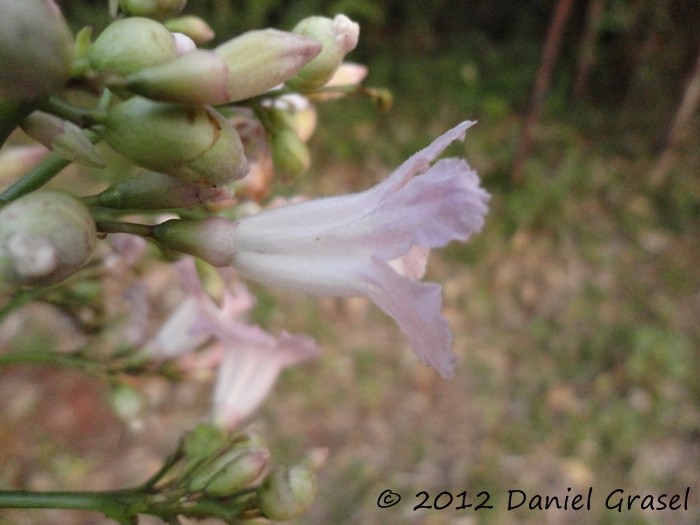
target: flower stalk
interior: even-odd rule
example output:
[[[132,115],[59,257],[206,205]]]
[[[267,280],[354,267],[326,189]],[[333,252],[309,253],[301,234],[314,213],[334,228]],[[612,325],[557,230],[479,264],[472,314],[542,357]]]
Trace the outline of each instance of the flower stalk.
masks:
[[[52,509],[64,509],[85,510],[99,512],[125,525],[134,523],[135,509],[144,506],[146,494],[132,491],[92,492],[64,492],[0,491],[0,508],[14,508],[35,509],[39,508]]]
[[[44,158],[41,162],[20,179],[0,194],[0,208],[8,203],[17,199],[42,187],[72,162],[52,152]],[[92,143],[95,144],[99,142],[101,138],[99,134],[89,131],[84,131]]]

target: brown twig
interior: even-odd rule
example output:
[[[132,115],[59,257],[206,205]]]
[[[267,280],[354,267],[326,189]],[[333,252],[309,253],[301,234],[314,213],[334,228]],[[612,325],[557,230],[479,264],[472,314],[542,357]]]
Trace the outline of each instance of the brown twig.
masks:
[[[591,70],[596,58],[596,49],[601,19],[604,12],[604,0],[589,0],[589,3],[586,18],[586,24],[580,46],[580,53],[574,85],[573,94],[574,99],[580,101],[586,94],[588,78]]]
[[[540,118],[550,85],[552,71],[560,50],[562,37],[575,0],[558,0],[543,49],[543,57],[536,78],[530,109],[526,119],[524,127],[521,133],[519,147],[514,162],[511,182],[518,184],[522,182],[523,172],[523,163],[529,152],[530,147],[532,130]]]
[[[700,102],[700,53],[699,51],[694,69],[685,86],[684,92],[666,139],[666,147],[651,172],[650,177],[650,181],[652,185],[658,187],[664,183],[666,176],[676,159],[678,150],[684,140],[687,133],[688,123],[696,112]]]

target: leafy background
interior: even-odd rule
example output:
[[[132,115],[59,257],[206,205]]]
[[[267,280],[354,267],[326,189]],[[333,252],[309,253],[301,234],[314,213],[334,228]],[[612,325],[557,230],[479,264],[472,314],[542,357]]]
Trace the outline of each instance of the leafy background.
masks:
[[[280,194],[324,195],[356,191],[373,185],[407,157],[460,120],[477,119],[463,146],[451,146],[450,155],[465,155],[493,196],[485,231],[466,245],[455,244],[432,255],[427,280],[443,282],[446,314],[455,330],[455,349],[460,357],[456,379],[446,382],[416,361],[395,325],[367,301],[290,296],[253,286],[259,301],[252,318],[267,329],[310,333],[326,348],[322,359],[287,371],[256,420],[270,440],[274,455],[293,459],[312,445],[331,449],[316,504],[298,523],[359,524],[688,524],[700,522],[700,383],[698,378],[700,327],[700,153],[697,115],[687,122],[680,141],[670,140],[669,131],[698,58],[699,2],[678,0],[602,0],[590,73],[582,91],[574,92],[591,0],[576,2],[520,182],[513,180],[513,165],[555,2],[545,0],[416,2],[353,0],[190,1],[187,11],[209,19],[221,41],[247,29],[268,26],[289,29],[303,16],[343,12],[362,24],[360,47],[348,58],[370,66],[369,85],[390,87],[396,103],[391,111],[380,114],[368,100],[352,98],[320,105],[319,129],[311,142],[314,164],[306,179],[276,187]],[[108,383],[76,371],[32,366],[0,370],[0,485],[6,488],[59,489],[117,488],[141,482],[180,436],[208,411],[209,383],[171,385],[163,380],[129,378],[151,404],[148,414],[136,423],[120,423],[108,407]],[[51,316],[47,305],[33,305],[22,319],[10,319],[0,326],[0,345],[56,345],[76,330]],[[603,508],[604,495],[619,487],[629,494],[682,493],[691,486],[689,511],[614,511]],[[508,489],[564,497],[569,486],[574,494],[594,490],[592,511],[506,511]],[[419,490],[432,494],[489,491],[494,509],[413,511]],[[100,516],[60,511],[4,511],[0,523],[102,523]],[[107,23],[104,2],[60,1],[75,30],[89,23],[98,29]],[[392,509],[378,509],[377,496],[388,487],[404,496]]]

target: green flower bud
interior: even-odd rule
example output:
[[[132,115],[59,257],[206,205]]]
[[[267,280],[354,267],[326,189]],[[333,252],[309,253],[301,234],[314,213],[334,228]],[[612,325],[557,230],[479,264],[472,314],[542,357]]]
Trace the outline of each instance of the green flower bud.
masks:
[[[284,177],[295,179],[304,174],[308,169],[310,165],[310,155],[308,147],[300,138],[297,133],[290,129],[285,128],[273,134],[271,141],[272,156],[275,169],[281,173]]]
[[[119,83],[116,87],[124,87],[136,93],[153,99],[185,103],[194,105],[227,103],[243,100],[265,92],[290,78],[321,51],[321,43],[306,37],[272,29],[249,31],[223,44],[212,51],[197,50],[160,65],[139,71],[129,76],[124,84]]]
[[[377,105],[380,111],[389,111],[393,105],[393,97],[392,92],[385,88],[367,88],[366,93]]]
[[[267,443],[263,435],[259,432],[249,428],[232,435],[230,439],[231,446],[242,447],[260,447],[265,448],[267,447]]]
[[[145,168],[171,175],[201,187],[218,187],[245,176],[249,169],[240,138],[228,120],[211,107],[190,107],[174,104],[154,102],[140,97],[134,97],[112,107],[108,114],[104,135],[109,144],[136,164]]]
[[[119,0],[119,6],[124,13],[130,16],[140,16],[152,18],[160,20],[178,15],[184,8],[187,0]]]
[[[30,136],[63,158],[91,167],[104,168],[106,163],[92,143],[77,125],[50,114],[39,111],[35,111],[21,123],[21,128]]]
[[[184,440],[183,447],[186,457],[193,459],[201,459],[209,457],[222,447],[226,443],[227,437],[225,432],[216,426],[203,424],[198,424],[192,431],[185,435]]]
[[[220,472],[227,464],[239,456],[245,447],[235,446],[226,452],[212,460],[207,462],[194,472],[190,480],[189,489],[194,492],[203,490],[216,474]]]
[[[195,258],[195,265],[202,287],[202,291],[219,306],[223,305],[224,296],[227,290],[227,283],[218,270],[208,263],[199,258]]]
[[[173,219],[157,225],[152,228],[152,236],[154,240],[167,249],[193,255],[202,259],[215,267],[225,267],[230,265],[235,249],[233,245],[232,233],[238,223],[219,217],[210,217],[210,218],[194,221],[189,221]]]
[[[86,26],[79,30],[75,37],[75,40],[73,50],[73,54],[74,58],[79,59],[86,57],[88,51],[91,44],[92,38],[92,26]]]
[[[87,57],[92,68],[99,71],[109,71],[121,75],[126,75],[173,59],[177,57],[175,41],[170,31],[163,25],[153,20],[135,17],[122,19],[112,23],[102,32],[88,49]]]
[[[289,469],[278,467],[269,473],[258,490],[260,509],[264,516],[270,519],[283,521],[298,517],[306,511],[317,494],[317,483],[315,474],[309,468],[302,466],[294,466]]]
[[[71,33],[59,9],[52,0],[3,0],[0,18],[0,94],[13,102],[25,101],[48,95],[60,89],[65,83],[70,73],[73,41]]]
[[[330,80],[343,61],[345,55],[356,47],[359,36],[359,25],[340,13],[333,19],[315,16],[304,19],[294,28],[293,32],[315,39],[323,44],[323,49],[320,54],[306,65],[292,78],[285,83],[289,88],[302,92],[311,91],[326,84]]]
[[[7,291],[23,286],[46,286],[60,282],[79,270],[87,261],[95,248],[96,240],[95,224],[86,206],[76,198],[67,193],[54,191],[43,191],[28,194],[0,209],[0,291]]]
[[[199,17],[189,15],[168,20],[163,24],[172,32],[182,33],[188,36],[198,45],[211,41],[215,36],[214,32],[208,24]]]
[[[110,390],[109,400],[113,410],[120,419],[127,421],[131,421],[137,419],[143,412],[145,403],[143,395],[139,391],[127,384],[119,384]]]
[[[306,451],[299,464],[306,466],[314,472],[318,472],[328,459],[329,453],[329,449],[324,447],[315,447]]]
[[[154,172],[146,172],[112,185],[100,194],[84,198],[84,202],[91,207],[97,206],[106,208],[117,209],[155,210],[184,207],[232,198],[233,192],[226,187],[218,188],[201,188],[166,174]]]
[[[252,447],[238,451],[238,455],[227,463],[209,480],[204,489],[210,495],[216,497],[222,497],[231,495],[245,488],[259,477],[263,472],[267,466],[270,456],[270,451],[264,448]]]
[[[212,457],[216,457],[221,449],[227,445],[227,437],[224,431],[214,426],[203,424],[199,424],[190,433],[186,434],[183,440],[183,449],[186,461],[181,472],[180,476],[183,480],[187,478],[204,464],[209,462]]]

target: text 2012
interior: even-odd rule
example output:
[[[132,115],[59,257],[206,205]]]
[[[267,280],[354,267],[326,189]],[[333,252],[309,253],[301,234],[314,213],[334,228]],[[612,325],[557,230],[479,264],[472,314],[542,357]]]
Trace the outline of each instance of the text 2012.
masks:
[[[457,510],[472,508],[473,510],[492,509],[494,505],[489,505],[490,494],[486,491],[482,491],[478,493],[473,501],[468,498],[468,493],[464,491],[454,496],[451,492],[447,491],[440,492],[432,498],[429,493],[425,491],[420,491],[416,496],[418,504],[413,507],[414,511],[420,509],[433,509],[442,510],[451,507]],[[379,508],[386,508],[391,507],[399,503],[401,496],[397,493],[387,489],[381,493],[378,499],[377,504]]]

